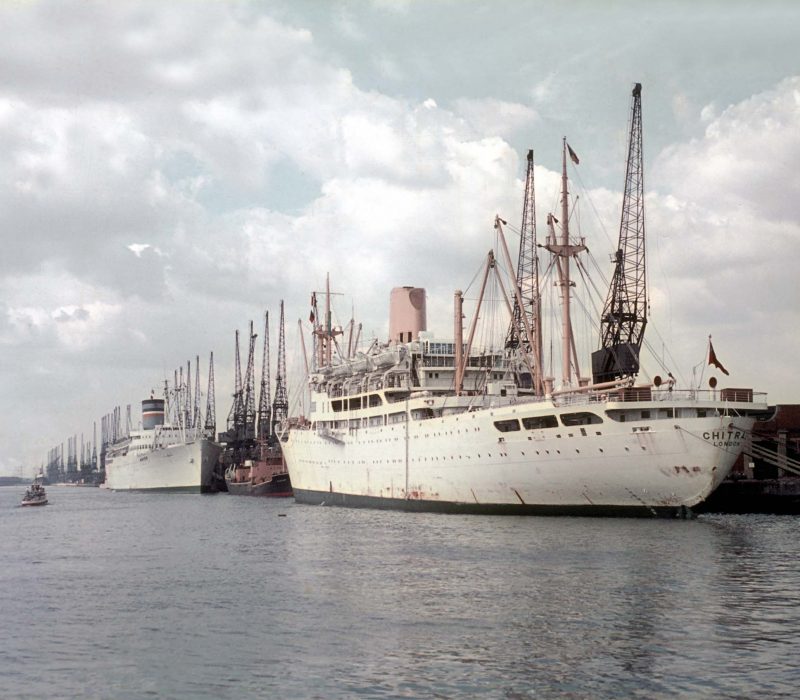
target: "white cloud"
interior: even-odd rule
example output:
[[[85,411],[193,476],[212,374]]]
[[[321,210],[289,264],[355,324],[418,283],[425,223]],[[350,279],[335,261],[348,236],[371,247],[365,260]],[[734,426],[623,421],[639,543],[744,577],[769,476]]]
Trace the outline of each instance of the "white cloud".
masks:
[[[133,252],[136,256],[140,258],[143,252],[149,248],[151,248],[150,244],[131,244],[126,247]]]
[[[800,176],[793,164],[800,158],[800,78],[790,78],[771,89],[727,109],[709,123],[703,137],[667,148],[655,162],[653,183],[666,195],[649,197],[648,227],[657,244],[650,244],[651,270],[661,299],[670,301],[672,315],[682,319],[682,329],[671,336],[681,345],[694,333],[694,343],[713,332],[716,350],[727,353],[727,364],[736,368],[740,380],[773,393],[772,399],[785,402],[795,400],[800,384],[787,373],[795,341],[777,342],[773,340],[800,326],[800,288],[797,281],[796,260],[800,259]]]
[[[695,139],[688,143],[675,145],[664,152],[657,163],[657,183],[667,182],[675,196],[695,201],[715,210],[723,210],[730,216],[743,207],[752,213],[768,219],[787,218],[796,221],[800,215],[800,172],[795,166],[800,150],[800,76],[787,79],[774,88],[724,110],[720,116],[709,123],[702,139]]]
[[[516,131],[524,129],[530,130],[535,124],[538,119],[538,114],[534,109],[522,104],[512,103],[494,99],[460,99],[455,102],[456,112],[465,118],[472,128],[479,133],[504,137],[508,136]]]

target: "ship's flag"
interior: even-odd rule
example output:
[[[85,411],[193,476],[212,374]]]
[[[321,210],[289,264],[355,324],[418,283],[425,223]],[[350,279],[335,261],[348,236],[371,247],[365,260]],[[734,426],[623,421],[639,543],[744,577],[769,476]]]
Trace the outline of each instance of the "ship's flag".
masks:
[[[579,159],[577,155],[569,145],[567,142],[567,147],[569,154],[570,157],[574,164],[579,164]]]
[[[313,324],[315,320],[316,298],[316,293],[314,292],[311,297],[311,309],[309,318],[309,322]]]
[[[718,360],[711,342],[711,338],[709,335],[709,343],[708,366],[713,365],[720,369],[725,375],[729,375],[728,371]]]

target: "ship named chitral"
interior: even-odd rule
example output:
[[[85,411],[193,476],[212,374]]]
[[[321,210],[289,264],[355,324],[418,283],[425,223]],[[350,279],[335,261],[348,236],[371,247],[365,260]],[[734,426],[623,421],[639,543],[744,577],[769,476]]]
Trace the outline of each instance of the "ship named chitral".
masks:
[[[453,338],[438,338],[427,331],[425,290],[401,286],[391,292],[388,342],[358,353],[336,342],[328,291],[323,315],[312,301],[316,353],[309,377],[310,409],[307,419],[291,421],[283,436],[283,450],[296,500],[303,503],[465,513],[686,516],[720,484],[742,452],[758,413],[767,410],[766,398],[750,389],[718,389],[713,376],[708,389],[677,387],[671,372],[636,385],[647,309],[644,258],[644,226],[641,136],[641,86],[637,83],[632,94],[631,130],[620,236],[612,280],[601,319],[600,348],[592,354],[591,378],[580,371],[570,316],[570,263],[586,250],[583,238],[570,237],[567,162],[580,160],[563,140],[561,218],[547,216],[548,232],[544,245],[536,245],[532,151],[528,155],[528,171],[517,275],[508,252],[500,217],[495,220],[499,248],[510,282],[499,285],[512,320],[504,344],[478,349],[474,340],[487,278],[500,267],[492,251],[488,255],[477,305],[466,339],[463,330],[462,291],[455,292]],[[544,361],[537,249],[550,251],[550,287],[560,289],[562,382],[557,389]],[[709,365],[718,363],[709,339]]]

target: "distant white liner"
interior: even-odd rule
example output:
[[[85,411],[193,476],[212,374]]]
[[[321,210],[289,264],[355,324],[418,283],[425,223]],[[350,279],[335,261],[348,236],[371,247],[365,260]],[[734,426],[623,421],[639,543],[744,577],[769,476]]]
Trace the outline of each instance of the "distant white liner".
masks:
[[[133,431],[129,439],[112,447],[106,458],[106,487],[115,490],[174,490],[203,492],[211,489],[213,473],[220,451],[219,445],[190,430],[185,433],[167,426],[159,426],[152,430]]]

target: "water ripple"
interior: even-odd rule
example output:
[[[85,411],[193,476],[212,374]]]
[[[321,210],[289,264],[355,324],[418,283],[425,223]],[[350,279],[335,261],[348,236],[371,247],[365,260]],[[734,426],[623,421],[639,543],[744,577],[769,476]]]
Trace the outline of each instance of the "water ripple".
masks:
[[[57,490],[58,507],[43,509],[36,518],[19,514],[17,491],[3,487],[0,491],[0,615],[5,627],[0,659],[0,697],[319,698],[555,698],[790,697],[795,693],[796,675],[790,663],[800,625],[800,565],[794,555],[797,517],[707,516],[689,522],[441,516],[311,507],[221,495],[117,494],[91,489]]]

